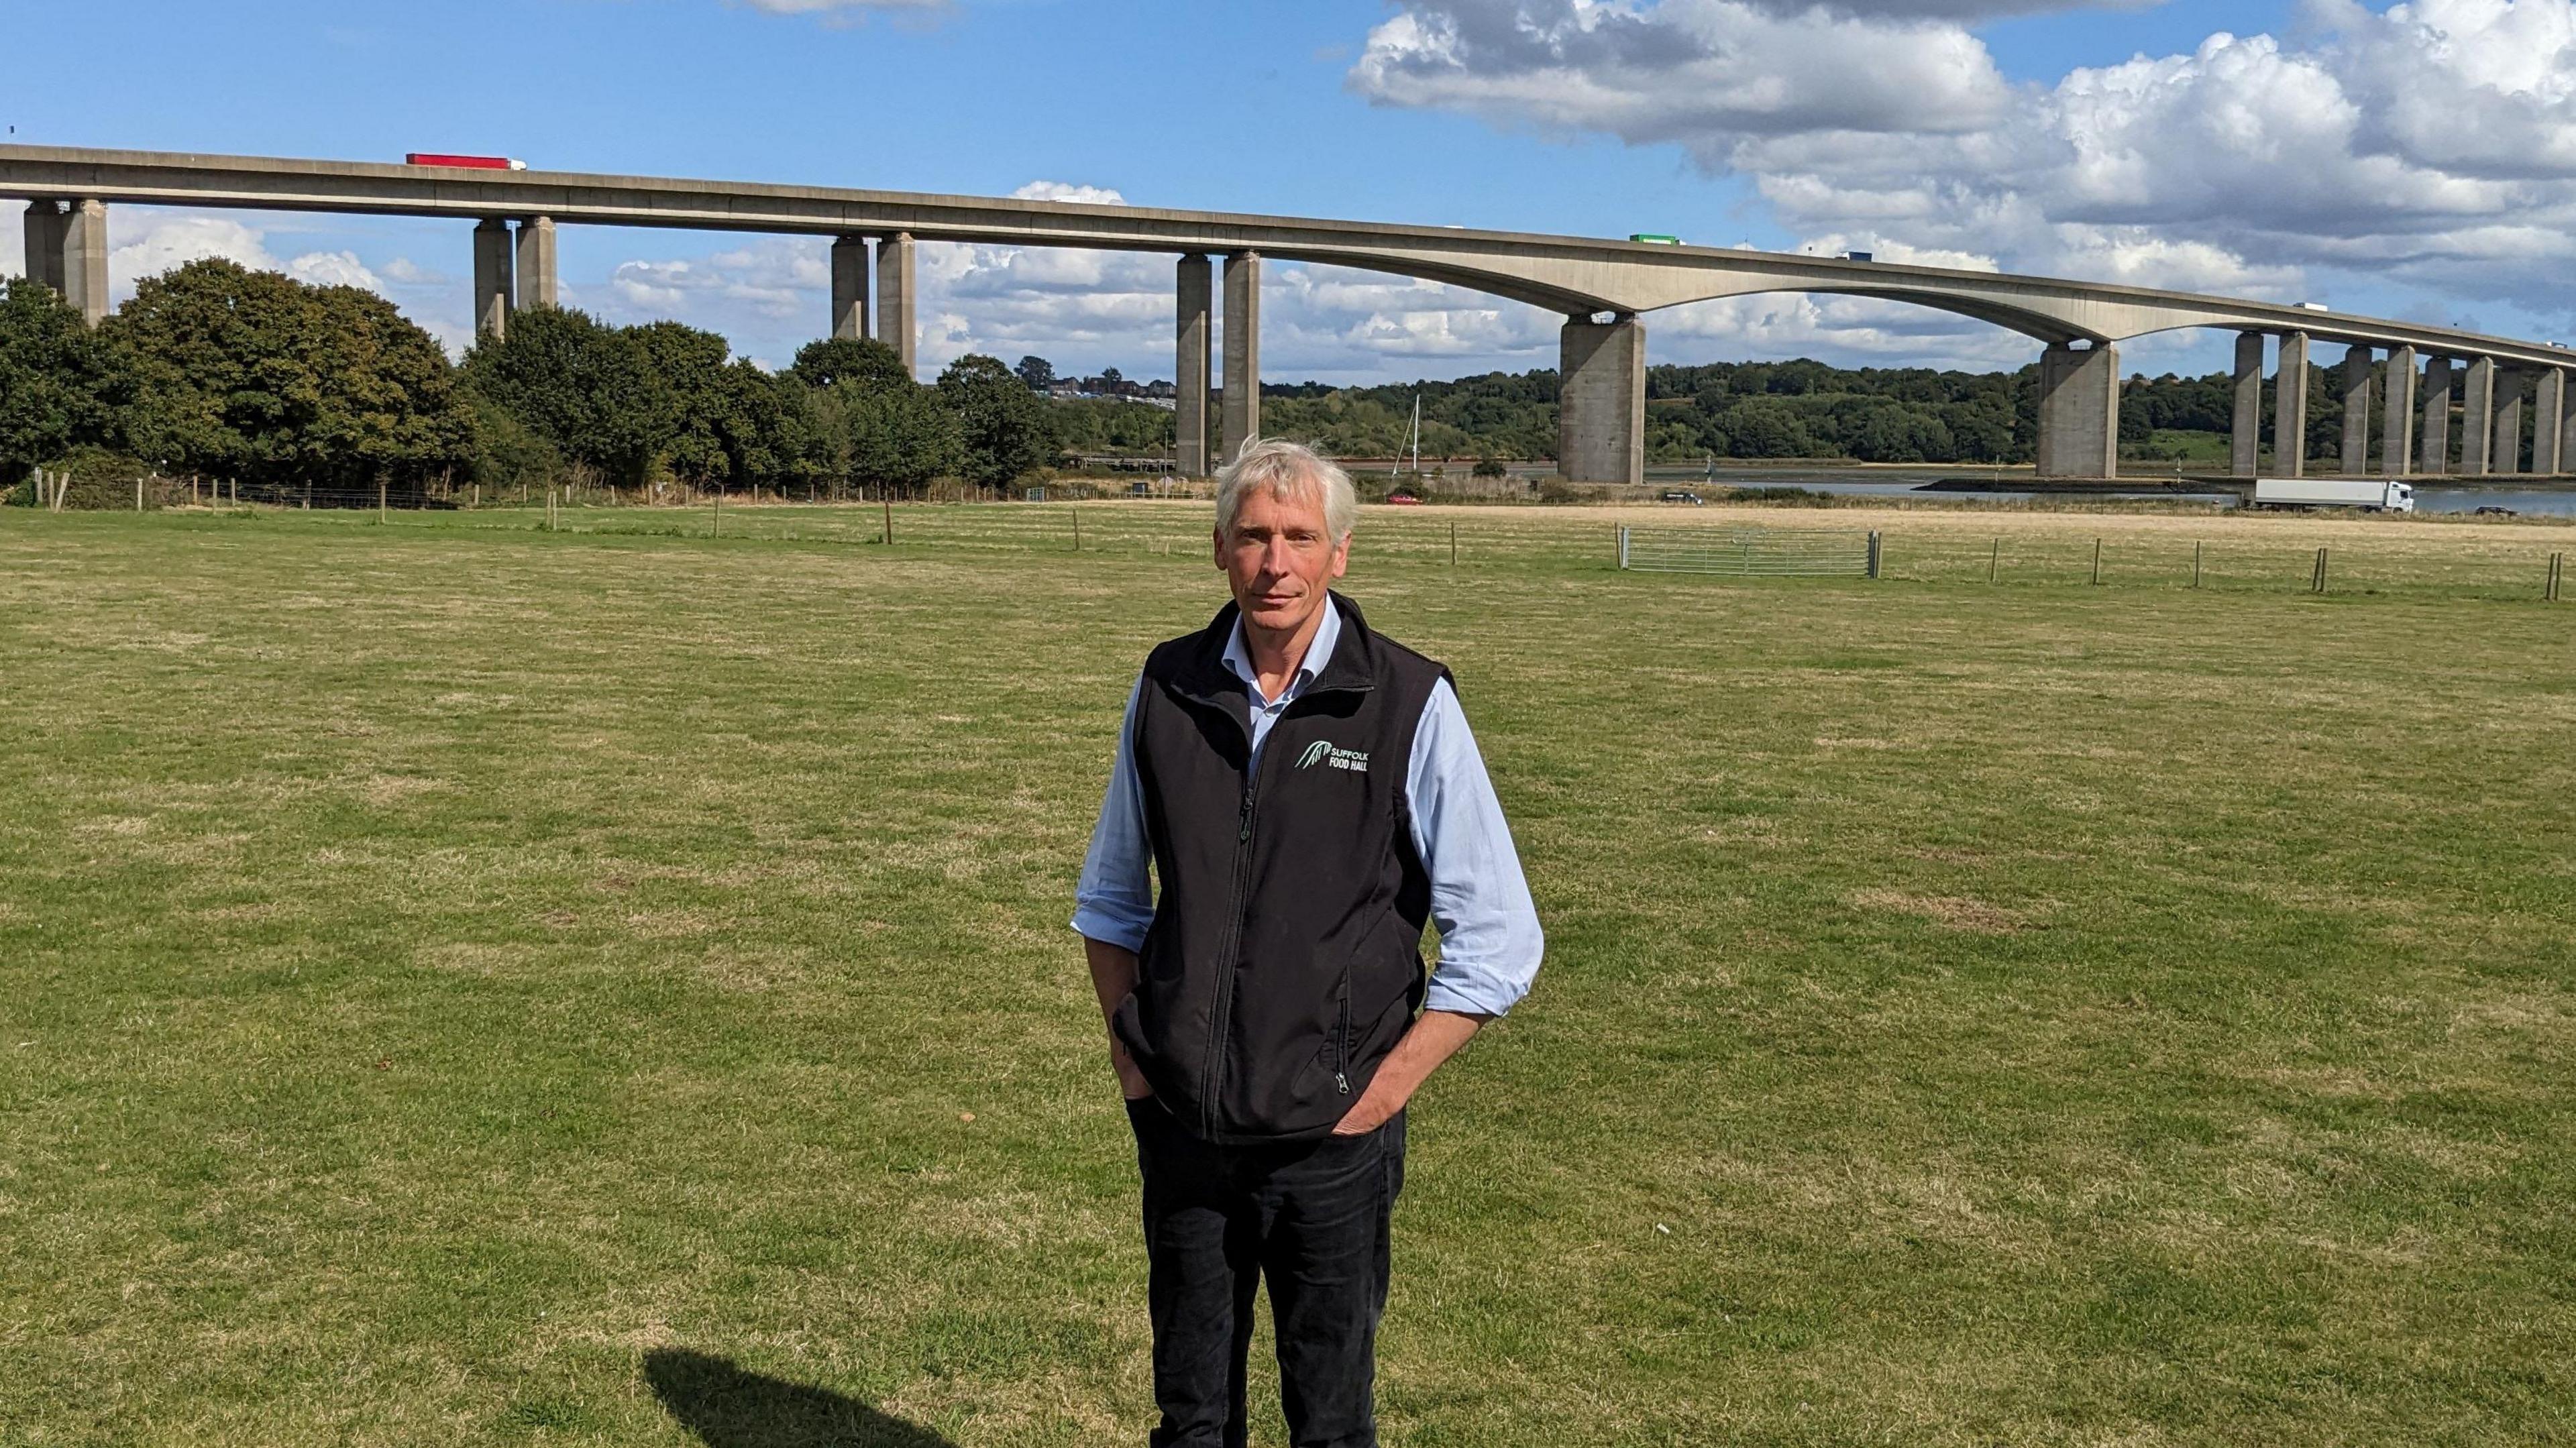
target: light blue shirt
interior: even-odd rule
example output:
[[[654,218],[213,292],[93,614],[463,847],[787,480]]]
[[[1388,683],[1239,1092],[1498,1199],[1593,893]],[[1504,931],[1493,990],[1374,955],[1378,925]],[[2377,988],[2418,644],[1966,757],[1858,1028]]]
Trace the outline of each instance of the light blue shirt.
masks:
[[[1543,933],[1503,814],[1455,692],[1444,678],[1434,685],[1417,728],[1405,782],[1414,844],[1429,874],[1431,915],[1440,936],[1439,958],[1428,985],[1426,1009],[1501,1016],[1529,990],[1543,957]],[[1131,751],[1141,676],[1128,701],[1103,805],[1080,876],[1073,928],[1084,936],[1132,951],[1140,950],[1155,914],[1144,796]],[[1255,765],[1273,725],[1329,663],[1342,631],[1337,609],[1329,601],[1299,669],[1276,699],[1263,695],[1238,622],[1222,658],[1226,667],[1245,683]]]

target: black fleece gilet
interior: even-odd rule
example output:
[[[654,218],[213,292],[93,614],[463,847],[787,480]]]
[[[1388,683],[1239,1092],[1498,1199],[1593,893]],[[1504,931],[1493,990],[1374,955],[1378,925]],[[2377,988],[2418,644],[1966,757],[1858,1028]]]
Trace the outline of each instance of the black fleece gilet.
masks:
[[[1145,665],[1131,742],[1160,889],[1134,992],[1111,1021],[1165,1108],[1202,1139],[1227,1145],[1320,1137],[1351,1107],[1420,1009],[1427,981],[1419,947],[1429,913],[1429,880],[1413,841],[1406,789],[1411,750],[1427,700],[1446,668],[1369,630],[1357,606],[1333,593],[1343,629],[1323,670],[1273,724],[1252,771],[1248,687],[1221,662],[1238,617],[1231,602],[1201,631],[1157,646]]]

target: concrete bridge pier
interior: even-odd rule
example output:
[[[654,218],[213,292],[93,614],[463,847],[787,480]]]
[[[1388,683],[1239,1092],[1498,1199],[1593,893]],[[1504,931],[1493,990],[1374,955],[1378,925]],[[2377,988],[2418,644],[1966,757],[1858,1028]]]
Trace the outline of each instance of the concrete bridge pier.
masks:
[[[2383,373],[2383,428],[2380,473],[2391,478],[2406,477],[2414,470],[2412,445],[2417,383],[2416,354],[2412,347],[2402,346],[2390,350]]]
[[[42,199],[29,202],[24,218],[24,274],[28,280],[51,288],[59,295],[67,294],[63,277],[64,250],[67,222],[59,202],[51,199]]]
[[[2117,477],[2116,453],[2120,390],[2117,347],[2105,341],[2080,350],[2067,343],[2051,344],[2044,353],[2040,365],[2037,452],[2037,474],[2043,477],[2103,479]]]
[[[917,302],[915,241],[909,232],[896,232],[879,239],[876,251],[877,326],[879,339],[895,349],[908,376],[915,374],[917,342],[916,306]]]
[[[2490,471],[2490,447],[2492,442],[2497,365],[2491,357],[2477,357],[2468,364],[2463,392],[2459,466],[2460,475],[2483,476]]]
[[[2289,332],[2281,338],[2275,394],[2274,441],[2276,474],[2289,478],[2303,477],[2306,463],[2306,418],[2309,377],[2309,335],[2303,332]]]
[[[96,327],[108,313],[109,291],[106,205],[98,200],[76,200],[69,203],[62,219],[65,230],[61,247],[63,294],[79,310],[88,326]]]
[[[2347,351],[2342,370],[2342,394],[2344,409],[2338,464],[2344,473],[2355,476],[2367,474],[2373,349],[2365,345],[2354,345]]]
[[[514,305],[521,309],[558,307],[559,299],[556,228],[551,217],[533,216],[521,219],[517,226],[515,254]]]
[[[513,266],[515,248],[508,221],[500,218],[488,218],[478,222],[473,235],[475,330],[478,340],[503,340],[506,336],[508,322],[514,303]]]
[[[1261,256],[1248,250],[1227,254],[1223,268],[1224,306],[1223,316],[1222,431],[1219,466],[1233,462],[1248,441],[1260,435],[1261,413],[1259,356]]]
[[[2419,465],[2422,472],[2436,476],[2449,476],[2453,470],[2449,433],[2451,402],[2454,384],[2452,358],[2434,355],[2426,364],[2422,403],[2422,437]]]
[[[2557,459],[2561,474],[2576,473],[2576,399],[2562,399]],[[2565,375],[2562,371],[2562,386]]]
[[[70,201],[39,200],[30,203],[24,218],[25,276],[50,288],[81,311],[84,321],[95,328],[108,312],[106,206],[95,199]]]
[[[1562,327],[1560,343],[1560,416],[1558,473],[1569,481],[1642,485],[1646,362],[1644,325],[1632,314],[1621,313],[1604,323],[1587,314],[1571,317]]]
[[[1176,269],[1175,438],[1177,471],[1184,477],[1199,478],[1209,476],[1208,420],[1213,337],[1213,278],[1210,260],[1204,253],[1180,256]]]
[[[2512,475],[2521,472],[2521,437],[2522,401],[2521,392],[2524,374],[2519,371],[2499,368],[2497,376],[2494,439],[2489,455],[2489,473],[2497,475]]]
[[[2564,405],[2564,371],[2555,368],[2541,370],[2537,377],[2531,471],[2540,476],[2554,476],[2562,471],[2562,432]]]
[[[2240,332],[2236,345],[2233,378],[2233,416],[2231,436],[2231,476],[2250,479],[2258,475],[2261,425],[2261,383],[2267,336],[2259,332]]]
[[[870,335],[869,271],[871,260],[865,236],[845,235],[834,239],[830,246],[829,265],[831,284],[831,324],[828,336],[835,340],[863,340]]]

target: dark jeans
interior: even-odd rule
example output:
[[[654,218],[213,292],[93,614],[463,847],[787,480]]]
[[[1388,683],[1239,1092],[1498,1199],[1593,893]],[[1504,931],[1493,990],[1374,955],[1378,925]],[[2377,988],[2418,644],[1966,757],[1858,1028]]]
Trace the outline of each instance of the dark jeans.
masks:
[[[1389,1287],[1391,1208],[1401,1187],[1405,1138],[1402,1112],[1370,1135],[1272,1146],[1219,1147],[1200,1140],[1155,1101],[1129,1102],[1143,1180],[1143,1218],[1149,1257],[1155,1393],[1163,1421],[1148,1439],[1153,1448],[1241,1448],[1247,1436],[1246,1377],[1256,1284],[1268,1278],[1285,1419],[1293,1448],[1374,1448],[1374,1339]]]

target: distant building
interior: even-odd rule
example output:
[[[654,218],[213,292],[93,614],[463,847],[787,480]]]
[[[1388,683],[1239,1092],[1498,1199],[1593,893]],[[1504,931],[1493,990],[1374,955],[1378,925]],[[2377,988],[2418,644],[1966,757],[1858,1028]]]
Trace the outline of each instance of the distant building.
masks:
[[[1177,385],[1165,378],[1142,384],[1114,374],[1105,373],[1098,376],[1082,378],[1058,378],[1046,388],[1043,395],[1055,400],[1119,400],[1143,403],[1169,410],[1177,410]]]

